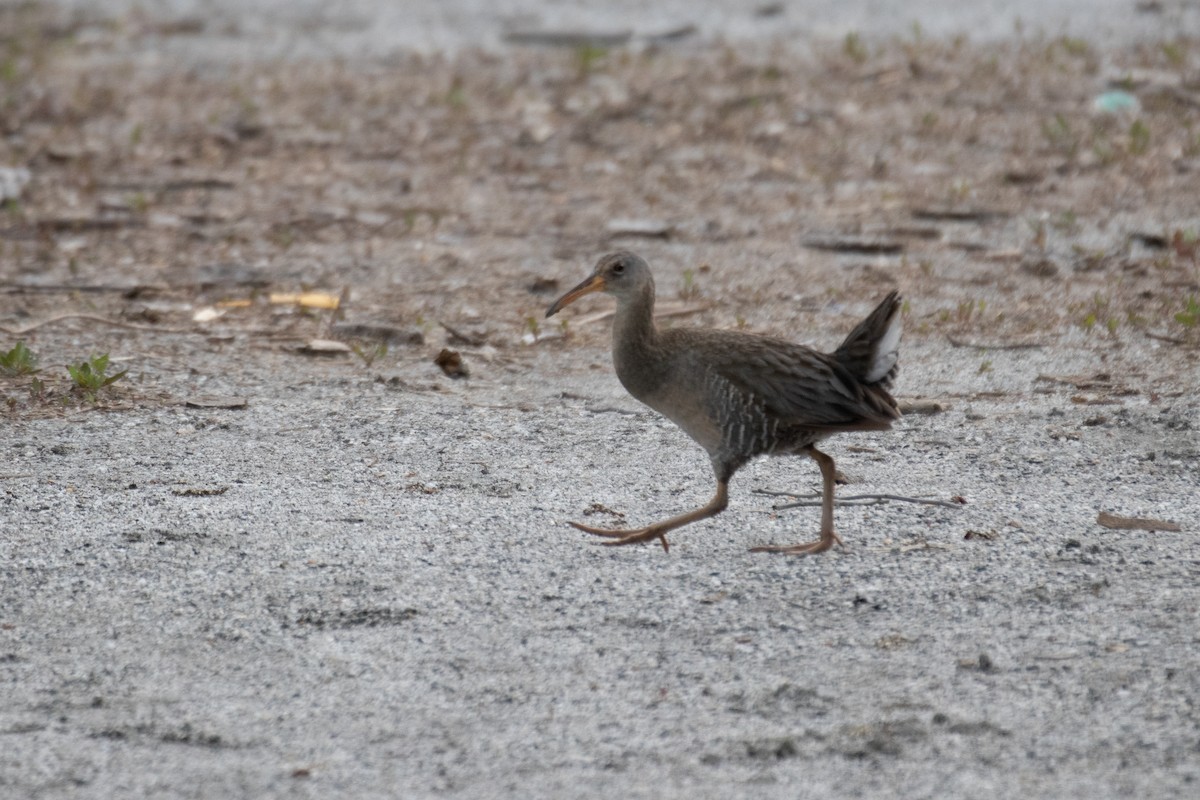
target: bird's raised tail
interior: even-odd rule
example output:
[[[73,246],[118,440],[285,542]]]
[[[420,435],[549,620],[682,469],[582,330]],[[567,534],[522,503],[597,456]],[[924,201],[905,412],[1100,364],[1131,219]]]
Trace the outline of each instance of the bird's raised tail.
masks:
[[[901,334],[901,296],[893,289],[868,316],[853,329],[834,353],[834,357],[848,370],[865,384],[889,388],[898,371],[898,351]]]

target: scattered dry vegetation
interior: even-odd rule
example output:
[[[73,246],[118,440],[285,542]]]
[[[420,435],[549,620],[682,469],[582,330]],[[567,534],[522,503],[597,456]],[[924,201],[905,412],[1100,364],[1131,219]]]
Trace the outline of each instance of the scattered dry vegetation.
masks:
[[[1118,347],[1124,336],[1152,335],[1181,348],[1200,342],[1197,184],[1200,179],[1200,41],[1183,39],[1102,55],[1086,42],[1066,39],[983,45],[910,38],[880,45],[855,38],[806,53],[681,44],[632,49],[513,49],[502,55],[403,56],[376,62],[198,65],[125,59],[122,42],[196,34],[137,23],[113,28],[23,5],[0,10],[0,165],[30,169],[32,180],[0,213],[0,348],[23,339],[57,363],[70,363],[129,344],[174,337],[162,356],[184,361],[223,348],[282,348],[348,320],[416,330],[419,343],[441,322],[515,359],[527,341],[566,337],[589,343],[604,333],[602,325],[537,326],[546,303],[606,248],[635,247],[659,263],[661,294],[711,302],[701,321],[813,339],[811,312],[838,300],[869,302],[894,283],[906,288],[913,334],[1015,343],[1083,335]],[[266,293],[313,289],[345,298],[334,310],[280,309]],[[1135,96],[1137,110],[1099,114],[1093,104],[1107,90]],[[79,320],[38,324],[65,311],[118,321],[80,331]],[[367,368],[385,351],[355,342]],[[196,310],[223,304],[219,317],[197,322]]]

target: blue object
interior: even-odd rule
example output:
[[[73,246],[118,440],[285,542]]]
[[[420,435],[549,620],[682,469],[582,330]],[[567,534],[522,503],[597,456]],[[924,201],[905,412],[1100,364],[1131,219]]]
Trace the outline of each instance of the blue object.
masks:
[[[1125,112],[1138,113],[1141,109],[1140,102],[1136,96],[1128,92],[1120,90],[1112,90],[1097,95],[1093,102],[1093,107],[1097,112],[1111,114]]]

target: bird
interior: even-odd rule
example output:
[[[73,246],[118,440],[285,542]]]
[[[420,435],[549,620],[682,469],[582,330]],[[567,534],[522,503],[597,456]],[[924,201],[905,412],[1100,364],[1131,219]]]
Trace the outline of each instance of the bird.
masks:
[[[669,550],[668,532],[726,510],[729,484],[736,471],[757,456],[807,455],[817,462],[823,482],[819,539],[789,546],[753,546],[750,551],[802,555],[821,553],[842,542],[833,526],[835,460],[816,446],[828,437],[841,432],[888,430],[902,414],[889,391],[897,374],[902,323],[900,294],[893,289],[847,336],[838,348],[828,354],[785,339],[748,332],[700,328],[658,329],[654,322],[655,284],[648,262],[632,252],[622,251],[601,256],[590,276],[556,300],[546,311],[547,319],[583,296],[600,291],[616,298],[612,330],[612,357],[617,378],[634,398],[673,421],[708,453],[716,481],[716,492],[706,505],[640,528],[610,529],[569,522],[576,529],[609,539],[604,545],[629,545],[659,540],[665,552]]]

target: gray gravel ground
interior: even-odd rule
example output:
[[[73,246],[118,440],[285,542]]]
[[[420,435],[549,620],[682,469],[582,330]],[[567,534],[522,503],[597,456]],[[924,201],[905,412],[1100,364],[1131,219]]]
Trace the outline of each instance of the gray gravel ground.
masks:
[[[1078,335],[1035,349],[976,353],[949,346],[941,337],[914,337],[903,347],[898,395],[950,398],[945,413],[907,416],[892,433],[837,437],[829,446],[850,483],[840,491],[964,498],[961,509],[898,503],[837,510],[844,549],[803,560],[748,553],[753,544],[805,541],[817,532],[816,509],[777,511],[755,488],[815,491],[818,473],[806,459],[758,461],[738,474],[728,512],[673,534],[671,547],[604,548],[563,524],[600,503],[636,525],[704,502],[713,486],[704,454],[679,431],[626,396],[601,348],[545,343],[510,361],[471,351],[469,381],[441,380],[424,354],[395,356],[374,372],[262,350],[235,367],[216,351],[158,369],[156,387],[179,398],[201,393],[247,397],[246,409],[149,408],[0,423],[0,798],[460,797],[751,798],[1175,798],[1200,793],[1200,409],[1195,352],[1141,337],[1116,351]],[[1089,405],[1075,388],[1037,378],[1127,371],[1165,391]],[[1098,511],[1177,521],[1183,532],[1109,531],[1096,525]],[[795,338],[831,347],[845,330],[819,316]]]
[[[832,447],[855,490],[967,498],[963,510],[900,504],[838,510],[845,548],[819,558],[789,559],[747,553],[752,543],[797,541],[815,534],[816,510],[778,512],[750,487],[815,488],[815,469],[803,460],[759,462],[739,476],[729,512],[676,534],[673,548],[602,549],[562,524],[596,502],[646,520],[704,500],[711,488],[704,456],[668,423],[639,409],[609,374],[572,368],[572,352],[546,352],[527,376],[476,379],[451,395],[397,393],[381,382],[339,379],[320,364],[284,384],[267,371],[215,389],[250,394],[245,411],[167,410],[19,423],[6,436],[0,656],[8,700],[0,712],[0,786],[9,797],[566,797],[1190,797],[1200,776],[1197,569],[1196,404],[1123,406],[1095,425],[1096,407],[1073,405],[1063,391],[1007,403],[979,401],[936,416],[908,416],[895,433],[843,438]],[[1184,533],[1108,532],[1094,524],[1098,509],[1183,521]],[[944,352],[910,347],[904,354],[906,384],[949,385]],[[995,381],[1016,383],[1080,360],[1065,353],[998,363]],[[180,496],[183,489],[225,489],[220,496]],[[997,539],[963,539],[968,531],[995,532]]]

